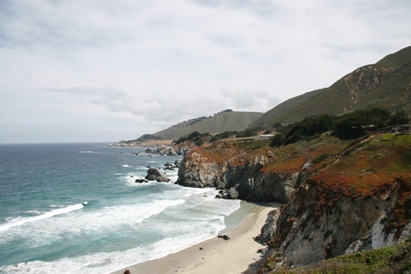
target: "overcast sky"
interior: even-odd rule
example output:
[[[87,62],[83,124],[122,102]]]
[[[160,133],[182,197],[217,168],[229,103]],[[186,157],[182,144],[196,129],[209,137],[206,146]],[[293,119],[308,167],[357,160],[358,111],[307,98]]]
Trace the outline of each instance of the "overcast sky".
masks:
[[[135,0],[88,0],[0,0],[0,143],[73,142],[113,141],[134,139],[145,133],[154,133],[182,121],[195,117],[212,115],[224,109],[265,112],[285,100],[315,89],[327,87],[344,75],[361,66],[374,63],[389,54],[411,45],[411,0],[365,0],[361,1],[321,0],[299,1],[281,0]]]

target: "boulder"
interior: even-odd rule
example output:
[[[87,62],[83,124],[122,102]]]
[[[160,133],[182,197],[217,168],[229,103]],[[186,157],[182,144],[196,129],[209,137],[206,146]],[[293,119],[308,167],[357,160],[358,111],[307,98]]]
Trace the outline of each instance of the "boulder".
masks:
[[[143,178],[139,178],[135,180],[135,183],[145,183],[149,181]]]
[[[184,156],[191,150],[188,148],[184,147],[179,149],[178,148],[177,153],[179,155]]]
[[[149,154],[153,154],[154,152],[152,149],[148,148],[145,150],[145,153]]]
[[[178,156],[177,152],[172,148],[169,148],[169,149],[166,155],[169,156]]]
[[[176,151],[171,147],[162,146],[160,147],[155,148],[157,149],[152,149],[150,148],[146,149],[145,153],[150,154],[156,154],[164,156],[176,156],[178,155]]]
[[[238,199],[239,195],[238,191],[235,188],[239,186],[237,185],[234,187],[232,187],[228,189],[224,190],[220,190],[219,193],[215,198],[233,199]]]
[[[150,181],[164,182],[168,182],[171,180],[165,176],[159,169],[155,168],[149,168],[147,172],[147,176],[144,178]]]
[[[225,240],[229,240],[230,239],[229,236],[228,236],[224,234],[225,235],[219,235],[216,237],[224,239]]]

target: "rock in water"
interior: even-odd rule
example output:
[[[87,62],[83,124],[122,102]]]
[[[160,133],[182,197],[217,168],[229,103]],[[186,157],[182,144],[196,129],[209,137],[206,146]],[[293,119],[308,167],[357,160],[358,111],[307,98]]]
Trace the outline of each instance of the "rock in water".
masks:
[[[155,168],[149,168],[147,172],[147,176],[144,178],[151,181],[164,182],[168,182],[171,180],[165,176],[159,169]]]

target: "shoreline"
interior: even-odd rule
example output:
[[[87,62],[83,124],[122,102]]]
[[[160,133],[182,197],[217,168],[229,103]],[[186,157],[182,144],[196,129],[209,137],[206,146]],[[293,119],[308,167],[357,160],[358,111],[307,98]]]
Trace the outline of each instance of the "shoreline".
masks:
[[[117,147],[156,147],[167,146],[171,146],[173,142],[173,140],[145,140],[143,141],[134,141],[129,143],[120,141],[120,142],[109,143],[108,146]]]
[[[248,266],[259,259],[260,255],[257,251],[264,246],[256,242],[252,239],[260,234],[268,213],[273,210],[280,207],[279,203],[271,206],[263,206],[245,217],[241,224],[224,233],[230,237],[230,240],[226,240],[216,237],[204,241],[175,253],[170,254],[164,257],[130,266],[114,272],[112,274],[123,274],[126,269],[132,272],[130,274],[163,273],[205,274],[212,273],[240,273],[247,270]]]

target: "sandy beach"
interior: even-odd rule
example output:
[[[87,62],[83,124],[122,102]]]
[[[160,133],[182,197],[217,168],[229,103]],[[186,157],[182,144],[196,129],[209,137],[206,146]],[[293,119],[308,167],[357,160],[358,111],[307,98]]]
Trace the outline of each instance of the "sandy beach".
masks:
[[[130,270],[132,274],[175,273],[193,274],[220,273],[218,274],[240,273],[246,270],[248,265],[258,260],[260,255],[257,251],[263,247],[252,239],[260,233],[261,229],[265,222],[268,213],[278,207],[273,206],[269,207],[263,207],[254,213],[250,215],[238,226],[226,233],[230,238],[228,241],[217,237],[207,240],[176,253],[171,254],[165,257],[158,259],[131,266],[115,272],[115,274],[122,274],[126,269]]]

